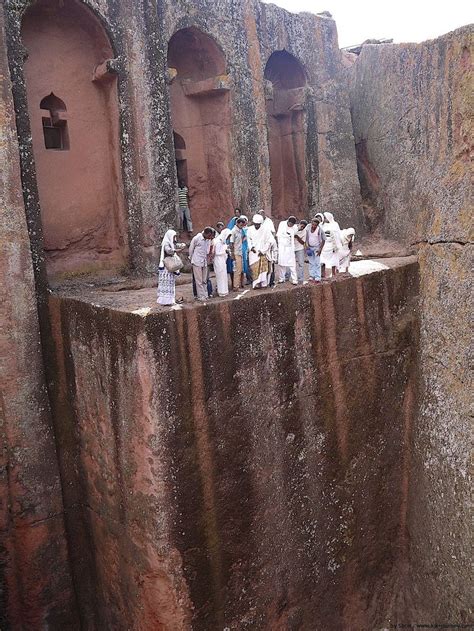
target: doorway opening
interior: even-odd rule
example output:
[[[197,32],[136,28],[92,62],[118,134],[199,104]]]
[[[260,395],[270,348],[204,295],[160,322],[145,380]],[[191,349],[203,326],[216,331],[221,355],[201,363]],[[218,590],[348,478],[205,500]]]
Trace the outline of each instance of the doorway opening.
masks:
[[[226,70],[226,62],[223,52],[212,38],[193,26],[176,32],[170,40],[168,48],[168,62],[170,81],[171,113],[174,135],[177,176],[188,188],[190,207],[194,230],[200,230],[207,225],[212,225],[231,214],[233,206],[230,155],[230,129],[231,121],[230,98],[230,82]]]
[[[103,82],[94,78],[94,69],[115,56],[104,28],[90,9],[77,0],[38,0],[24,14],[21,30],[22,41],[28,53],[24,68],[44,239],[44,248],[48,273],[55,275],[121,268],[126,264],[128,258],[126,220],[121,171],[119,132],[119,114],[116,77],[112,74]]]
[[[284,219],[293,214],[299,217],[305,217],[307,213],[307,192],[305,167],[305,97],[306,75],[302,64],[292,55],[284,50],[273,52],[268,61],[264,70],[266,101],[268,136],[272,193],[272,215],[277,219]]]

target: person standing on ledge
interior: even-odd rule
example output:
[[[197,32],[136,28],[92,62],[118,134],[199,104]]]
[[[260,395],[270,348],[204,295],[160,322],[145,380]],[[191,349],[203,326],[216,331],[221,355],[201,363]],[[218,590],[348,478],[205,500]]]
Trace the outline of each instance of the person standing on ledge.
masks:
[[[351,259],[353,245],[355,237],[355,232],[354,228],[349,228],[341,230],[341,241],[342,247],[339,253],[340,258],[338,271],[341,273],[348,273]]]
[[[306,228],[309,223],[305,220],[301,220],[298,225],[298,230],[295,234],[294,249],[295,253],[296,265],[297,277],[298,283],[303,284],[304,282],[304,268],[305,254],[306,232]]]
[[[231,280],[231,285],[233,291],[234,289],[234,276],[235,266],[234,261],[231,256],[230,251],[227,260],[227,272],[230,276]],[[228,221],[227,228],[232,231],[236,224],[238,219],[241,215],[241,212],[239,208],[234,209],[234,216]]]
[[[184,249],[185,244],[176,242],[177,236],[176,231],[170,229],[164,235],[161,246],[161,252],[158,270],[158,278],[157,303],[166,306],[172,306],[179,302],[183,302],[182,298],[176,300],[176,277],[180,274],[179,270],[172,272],[167,269],[165,265],[165,258],[173,256],[177,251]]]
[[[212,244],[212,240],[215,235],[215,230],[211,227],[206,227],[202,232],[195,235],[191,241],[189,248],[189,257],[191,261],[193,273],[193,277],[195,281],[196,287],[197,299],[202,302],[206,301],[208,297],[207,284],[209,271],[208,262],[211,256]]]
[[[239,217],[230,235],[231,253],[231,257],[234,263],[234,277],[232,280],[232,288],[235,289],[243,288],[243,247],[246,237],[244,233],[244,229],[246,222],[244,218]]]
[[[192,236],[193,227],[192,224],[192,220],[189,205],[189,201],[188,188],[183,180],[180,179],[178,182],[178,193],[179,211],[180,229],[182,230],[187,229],[189,236]]]
[[[329,276],[325,273],[328,267],[331,271],[332,277],[336,276],[339,265],[339,253],[342,248],[341,237],[341,232],[339,224],[335,220],[333,214],[329,212],[324,212],[324,221],[322,228],[325,234],[325,240],[322,251],[321,258],[321,269],[323,279]]]
[[[267,255],[269,252],[274,238],[271,232],[263,228],[263,218],[259,213],[253,216],[253,225],[248,228],[247,234],[249,253],[249,263],[253,281],[253,289],[267,287],[268,281],[269,261]]]
[[[276,231],[273,220],[267,216],[264,209],[261,209],[257,212],[263,217],[263,223],[262,228],[269,231],[273,238],[271,247],[267,257],[269,260],[268,285],[272,287],[275,283],[275,266],[277,263],[278,253],[277,244],[275,239]]]
[[[325,217],[319,212],[312,220],[310,225],[307,226],[306,231],[306,245],[309,264],[309,268],[310,282],[317,283],[321,281],[321,268],[320,259],[321,253],[325,240],[325,234],[321,227]]]
[[[271,232],[274,237],[276,233],[276,232],[274,224],[272,219],[266,215],[266,213],[264,209],[262,209],[257,212],[262,216],[263,220],[263,228],[270,231]]]
[[[226,263],[228,252],[227,240],[232,231],[228,228],[224,228],[224,225],[221,221],[216,226],[218,233],[213,240],[214,254],[213,264],[216,277],[217,293],[219,297],[223,297],[229,294],[227,267]]]
[[[294,246],[295,236],[297,229],[296,223],[297,223],[296,217],[290,216],[288,220],[280,222],[277,233],[278,247],[278,257],[279,275],[278,282],[281,283],[285,282],[285,274],[288,268],[289,270],[292,285],[298,285],[296,270],[296,262]]]

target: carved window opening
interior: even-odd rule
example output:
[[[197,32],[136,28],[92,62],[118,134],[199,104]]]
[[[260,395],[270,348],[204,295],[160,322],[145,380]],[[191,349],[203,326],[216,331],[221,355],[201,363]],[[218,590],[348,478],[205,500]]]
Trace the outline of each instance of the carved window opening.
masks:
[[[65,103],[59,98],[52,93],[50,95],[42,99],[40,103],[40,109],[45,110],[49,112],[49,116],[42,116],[42,124],[45,148],[55,150],[69,150],[69,138],[67,124],[64,113],[67,109]]]

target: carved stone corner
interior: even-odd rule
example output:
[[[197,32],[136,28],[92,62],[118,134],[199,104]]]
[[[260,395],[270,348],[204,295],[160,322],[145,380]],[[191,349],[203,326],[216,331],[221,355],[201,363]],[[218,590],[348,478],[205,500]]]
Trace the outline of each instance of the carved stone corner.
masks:
[[[167,70],[167,74],[166,81],[169,86],[172,82],[173,82],[177,75],[177,69],[170,67],[169,66]]]
[[[97,66],[94,70],[93,74],[92,81],[98,83],[107,82],[115,79],[120,72],[121,64],[119,58],[114,58],[112,59],[108,59],[103,62]]]

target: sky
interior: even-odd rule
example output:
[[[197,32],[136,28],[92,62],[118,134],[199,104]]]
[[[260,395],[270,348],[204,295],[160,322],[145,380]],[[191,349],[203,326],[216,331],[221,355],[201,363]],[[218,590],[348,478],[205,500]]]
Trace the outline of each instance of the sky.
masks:
[[[393,38],[395,42],[419,42],[431,39],[474,21],[474,2],[470,0],[333,0],[272,0],[272,2],[292,12],[308,11],[314,13],[329,11],[336,21],[340,47],[359,44],[370,38]]]

